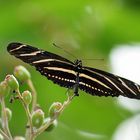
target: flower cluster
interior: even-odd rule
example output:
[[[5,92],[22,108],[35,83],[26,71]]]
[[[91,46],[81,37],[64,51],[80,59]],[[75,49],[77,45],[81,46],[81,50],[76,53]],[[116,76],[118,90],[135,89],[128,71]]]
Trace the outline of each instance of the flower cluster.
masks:
[[[48,117],[45,117],[45,114],[42,109],[37,107],[37,94],[31,79],[31,75],[27,69],[25,67],[21,66],[17,66],[14,70],[13,75],[7,75],[4,80],[0,84],[0,93],[1,113],[1,124],[2,128],[0,128],[0,139],[13,140],[25,140],[25,139],[29,140],[33,140],[44,131],[52,131],[57,125],[57,120],[59,116],[62,112],[72,100],[74,96],[75,95],[68,95],[68,98],[63,104],[59,102],[55,102],[50,106],[49,113]],[[8,108],[6,107],[5,102],[5,98],[6,98],[9,93],[10,95],[10,101],[12,104],[15,100],[19,100],[22,104],[26,114],[27,118],[27,126],[26,133],[24,137],[20,136],[17,136],[13,137],[9,129],[9,124],[8,124],[12,117],[12,111]],[[28,85],[29,89],[30,90],[26,90],[21,93],[19,89],[19,83],[23,83]]]

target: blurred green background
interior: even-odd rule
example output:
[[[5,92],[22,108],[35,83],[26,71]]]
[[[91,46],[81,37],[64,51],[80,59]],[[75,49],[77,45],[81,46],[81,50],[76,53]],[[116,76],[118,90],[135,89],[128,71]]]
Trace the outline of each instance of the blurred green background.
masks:
[[[11,42],[21,42],[35,46],[61,55],[73,61],[73,57],[65,53],[61,50],[53,47],[52,43],[55,43],[71,53],[81,59],[90,59],[103,58],[103,61],[99,60],[84,60],[83,64],[104,70],[111,71],[108,59],[108,56],[112,48],[117,44],[125,44],[140,41],[140,0],[85,0],[70,1],[60,0],[39,0],[41,1],[33,0],[12,0],[14,1],[6,0],[0,0],[0,80],[2,81],[6,75],[12,73],[15,66],[21,64],[28,68],[32,75],[32,79],[38,93],[38,102],[47,115],[49,106],[55,101],[59,101],[63,102],[66,98],[66,89],[53,84],[53,83],[42,76],[32,67],[9,55],[6,50],[7,44]],[[62,114],[59,119],[58,127],[51,132],[44,132],[42,135],[38,137],[38,140],[72,140],[84,140],[95,139],[110,140],[117,126],[125,119],[132,115],[132,114],[118,106],[115,98],[95,97],[89,95],[84,92],[80,91],[80,96],[74,99],[68,108]],[[13,110],[13,117],[10,123],[10,127],[13,135],[22,135],[24,134],[26,118],[21,104],[17,102],[10,104],[7,96],[7,106]],[[21,90],[26,89],[26,86],[22,86]],[[89,132],[86,134],[83,132]]]

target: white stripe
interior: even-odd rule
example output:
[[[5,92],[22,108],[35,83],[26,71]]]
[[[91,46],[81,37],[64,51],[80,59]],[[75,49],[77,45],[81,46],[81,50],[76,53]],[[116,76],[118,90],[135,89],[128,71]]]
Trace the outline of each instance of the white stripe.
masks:
[[[25,54],[20,54],[20,56],[33,56],[39,54],[37,53],[41,53],[41,51],[36,51],[31,53]]]
[[[20,45],[20,46],[14,49],[10,50],[10,52],[12,52],[21,48],[27,46],[25,45]]]
[[[46,69],[58,71],[61,71],[73,74],[76,76],[76,72],[72,70],[62,68],[54,67],[43,67]]]
[[[43,60],[39,60],[32,62],[34,64],[47,62],[55,61],[56,63],[56,61],[59,62],[60,62],[73,65],[73,64],[66,61],[67,62],[55,59],[41,59]]]
[[[122,79],[118,78],[118,80],[120,80],[122,84],[123,85],[130,91],[135,95],[137,95],[132,89],[128,87],[124,81]]]
[[[91,80],[94,81],[99,84],[111,90],[112,90],[112,89],[100,81],[96,79],[85,74],[81,73],[80,75],[79,73],[79,77],[83,77]]]
[[[98,75],[103,77],[104,78],[108,81],[121,92],[124,93],[118,86],[107,77],[99,73],[92,70],[86,69],[87,70]],[[83,67],[83,69],[84,69],[84,68]]]
[[[121,92],[124,93],[117,85],[108,78],[104,76],[105,79],[107,80],[115,87]]]
[[[137,88],[140,93],[140,90],[139,85],[135,83],[135,85]]]

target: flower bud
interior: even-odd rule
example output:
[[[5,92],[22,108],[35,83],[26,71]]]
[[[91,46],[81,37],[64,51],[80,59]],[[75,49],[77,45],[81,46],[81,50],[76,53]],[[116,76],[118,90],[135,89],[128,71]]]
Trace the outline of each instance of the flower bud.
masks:
[[[57,120],[54,120],[53,122],[45,131],[51,132],[54,128],[56,128],[58,123]],[[50,119],[51,118],[46,118],[45,121],[46,124]]]
[[[0,97],[1,97],[9,93],[10,89],[6,81],[4,81],[0,83]]]
[[[51,118],[55,116],[58,111],[59,111],[62,106],[63,105],[59,102],[55,102],[50,106],[49,111],[49,115]]]
[[[12,90],[17,90],[19,88],[19,84],[16,78],[12,75],[7,75],[5,79],[5,80],[9,86]]]
[[[35,128],[40,128],[44,121],[44,113],[41,109],[37,109],[39,110],[34,111],[32,115],[32,123]]]
[[[28,70],[24,67],[20,65],[20,66],[15,67],[14,72],[15,77],[16,77],[22,82],[24,82],[31,78],[31,76]]]
[[[8,121],[10,121],[12,117],[12,112],[9,108],[5,108],[5,110],[7,117]]]
[[[27,91],[24,91],[22,94],[23,99],[27,106],[28,105],[31,103],[32,99],[32,97],[31,92]]]

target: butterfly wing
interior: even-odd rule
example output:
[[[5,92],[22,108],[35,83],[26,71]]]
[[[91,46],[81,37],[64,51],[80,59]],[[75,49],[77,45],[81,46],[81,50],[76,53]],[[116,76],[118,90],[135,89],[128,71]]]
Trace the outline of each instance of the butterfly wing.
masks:
[[[28,63],[36,68],[41,74],[46,76],[49,80],[51,80],[55,83],[61,86],[69,88],[73,88],[74,83],[75,85],[76,74],[74,70],[74,63],[58,55],[33,47],[32,46],[19,43],[10,43],[7,48],[8,52],[18,58],[27,63]]]
[[[140,99],[140,86],[137,84],[131,81],[126,79],[104,71],[93,68],[88,67],[84,67],[83,66],[82,71],[79,77],[79,85],[80,89],[85,91],[93,95],[102,96],[118,96],[120,95],[125,96],[131,98]]]

